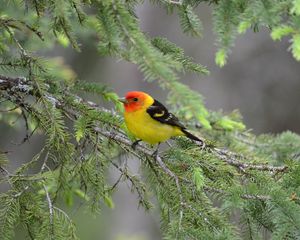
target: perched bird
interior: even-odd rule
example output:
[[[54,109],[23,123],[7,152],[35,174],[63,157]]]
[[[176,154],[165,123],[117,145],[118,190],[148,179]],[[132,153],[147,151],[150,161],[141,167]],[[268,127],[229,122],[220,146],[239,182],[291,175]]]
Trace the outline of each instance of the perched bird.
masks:
[[[203,141],[197,137],[187,131],[185,127],[178,119],[178,118],[168,111],[166,107],[158,101],[154,99],[148,94],[143,92],[137,91],[131,91],[133,92],[128,92],[124,98],[119,99],[124,105],[125,110],[124,113],[125,122],[128,129],[138,140],[133,143],[132,147],[134,148],[140,141],[144,141],[151,144],[159,144],[167,140],[172,137],[177,136],[185,136],[193,140],[201,142],[203,145]]]

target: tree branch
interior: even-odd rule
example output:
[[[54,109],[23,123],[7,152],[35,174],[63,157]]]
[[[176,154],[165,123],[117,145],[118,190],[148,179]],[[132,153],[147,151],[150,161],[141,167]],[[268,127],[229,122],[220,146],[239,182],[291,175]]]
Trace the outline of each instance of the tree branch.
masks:
[[[288,170],[288,166],[272,166],[264,164],[256,164],[246,163],[237,159],[243,158],[243,156],[225,149],[207,146],[200,146],[201,148],[209,151],[215,154],[220,159],[228,164],[237,168],[242,171],[248,170],[269,171],[273,173],[280,172],[284,172]],[[0,90],[12,90],[31,95],[34,95],[33,89],[29,82],[26,81],[26,78],[22,77],[9,77],[0,75]],[[131,142],[124,134],[119,131],[112,134],[99,128],[95,128],[94,130],[99,133],[124,144],[131,147]],[[72,95],[77,101],[97,110],[107,112],[113,115],[117,115],[115,113],[109,110],[100,107],[96,104],[90,101],[84,101],[81,97]],[[58,108],[63,108],[64,104],[54,97],[50,95],[44,96],[48,99]],[[145,146],[138,145],[138,150],[149,156],[152,156],[152,151],[144,147]],[[161,164],[162,169],[169,175],[173,175]],[[74,115],[76,115],[76,112],[71,112],[67,109],[63,109]]]
[[[52,201],[50,197],[50,195],[45,184],[43,184],[43,188],[45,192],[49,210],[49,216],[50,230],[50,234],[49,232],[50,239],[53,239],[54,234],[54,230],[53,215],[53,206]]]
[[[243,172],[247,170],[268,171],[273,173],[284,172],[288,170],[288,166],[272,166],[264,164],[256,164],[246,163],[239,160],[243,158],[243,156],[225,149],[208,146],[198,146],[214,154],[221,160]],[[29,81],[22,77],[9,77],[0,75],[0,90],[12,93],[19,92],[28,95],[39,97],[34,95],[35,93]],[[125,134],[114,126],[110,131],[104,129],[99,127],[94,127],[93,131],[99,134],[120,144],[130,147],[132,143]],[[163,172],[174,179],[180,200],[181,209],[180,212],[180,219],[182,219],[184,202],[178,176],[172,172],[162,160],[161,156],[157,155],[155,159]],[[69,114],[71,114],[75,119],[77,116],[76,109],[67,109],[64,103],[49,94],[47,94],[46,98],[50,100],[56,107],[62,109]],[[116,113],[100,107],[96,104],[90,101],[84,101],[80,96],[72,95],[77,101],[99,111],[104,111],[116,116]],[[243,194],[240,198],[252,200],[269,200],[270,196],[259,195]],[[140,152],[149,157],[153,157],[153,151],[145,146],[143,145],[136,145],[136,151]],[[223,190],[205,186],[203,190],[219,193],[224,195],[229,194],[224,190]],[[4,171],[2,166],[0,170]]]
[[[272,166],[264,164],[255,164],[245,163],[238,160],[237,161],[237,157],[242,157],[235,153],[228,151],[230,150],[215,148],[211,148],[213,149],[209,149],[213,152],[222,160],[230,165],[234,166],[244,171],[245,169],[252,170],[266,171],[275,172],[284,172],[289,168],[286,166]]]

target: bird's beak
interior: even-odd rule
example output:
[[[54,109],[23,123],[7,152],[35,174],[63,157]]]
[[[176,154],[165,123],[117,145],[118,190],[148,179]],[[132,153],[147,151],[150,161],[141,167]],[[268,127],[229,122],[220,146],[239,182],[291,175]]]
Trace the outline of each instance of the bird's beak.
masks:
[[[125,103],[123,104],[127,103],[127,100],[124,98],[119,98],[118,100],[123,103]]]

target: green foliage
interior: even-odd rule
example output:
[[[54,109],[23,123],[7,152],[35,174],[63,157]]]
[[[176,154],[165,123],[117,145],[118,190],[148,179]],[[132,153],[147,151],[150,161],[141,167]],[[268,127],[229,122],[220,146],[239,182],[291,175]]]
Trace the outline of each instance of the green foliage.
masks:
[[[198,167],[194,169],[193,175],[193,179],[195,186],[196,184],[196,188],[198,191],[202,190],[202,189],[204,185],[204,179],[203,172],[201,168]]]
[[[291,50],[293,55],[295,59],[299,61],[300,59],[300,34],[294,34],[292,40]]]
[[[283,25],[278,27],[277,27],[272,30],[271,36],[273,40],[281,40],[281,38],[290,34],[294,32],[294,30],[291,26]]]
[[[218,51],[215,58],[216,64],[222,67],[226,64],[226,61],[229,50],[229,48],[233,45],[233,41],[235,37],[237,29],[238,21],[237,3],[236,1],[221,0],[214,8],[213,16],[214,24],[214,29],[217,34],[218,38],[218,44],[220,49]]]
[[[84,136],[85,136],[87,127],[88,127],[88,122],[86,118],[82,116],[75,122],[74,126],[75,130],[75,138],[78,143]]]
[[[300,15],[300,1],[298,0],[294,0],[292,4],[292,7],[290,11],[291,13],[296,15]]]
[[[275,136],[269,135],[256,136],[247,131],[237,111],[226,115],[220,112],[210,112],[205,106],[203,97],[180,81],[178,75],[183,73],[209,74],[208,69],[184,54],[184,50],[167,39],[160,37],[151,38],[141,31],[135,9],[141,1],[106,0],[102,1],[82,1],[42,0],[38,1],[7,1],[0,5],[0,68],[3,75],[24,77],[12,78],[0,75],[1,122],[15,128],[26,128],[25,142],[34,134],[44,135],[45,141],[40,151],[27,162],[11,173],[5,168],[11,164],[5,153],[0,152],[0,166],[1,184],[8,184],[10,189],[0,195],[0,239],[13,239],[15,228],[21,226],[28,239],[77,239],[75,225],[65,209],[74,208],[74,202],[81,201],[95,214],[100,213],[103,203],[113,210],[115,206],[113,192],[117,191],[119,183],[125,181],[137,196],[137,204],[149,211],[153,206],[153,193],[158,201],[164,239],[263,239],[263,231],[268,232],[275,239],[299,239],[300,199],[300,169],[299,161],[300,137],[294,133],[286,132]],[[80,51],[79,39],[89,37],[100,55],[126,60],[137,65],[147,81],[155,82],[167,92],[167,101],[173,111],[189,126],[189,130],[205,139],[205,147],[183,137],[175,138],[172,146],[154,158],[151,149],[144,145],[132,150],[121,115],[122,107],[115,92],[107,86],[99,83],[89,83],[78,79],[73,70],[60,58],[41,58],[38,53],[51,49],[57,44]],[[202,24],[194,10],[201,1],[212,5],[214,28],[217,38],[216,65],[225,66],[237,33],[242,34],[251,28],[256,32],[263,27],[270,28],[272,40],[280,40],[286,36],[291,37],[291,50],[295,59],[300,60],[299,1],[258,1],[229,0],[209,1],[186,0],[182,1],[152,1],[165,7],[168,13],[177,12],[182,31],[192,36],[202,36]],[[133,155],[140,160],[142,176],[135,174],[127,164],[127,154]],[[112,110],[105,109],[92,102],[84,100],[80,95],[88,98],[94,95],[99,96],[112,105]],[[120,174],[115,184],[107,180],[109,168],[113,168]],[[241,218],[238,224],[231,220],[237,211]],[[120,167],[115,158],[123,159],[125,163]]]
[[[105,100],[110,101],[114,103],[117,110],[121,110],[122,109],[122,105],[120,101],[118,100],[119,98],[117,94],[111,90],[105,85],[102,85],[98,83],[88,83],[81,81],[77,81],[76,85],[75,86],[75,90],[80,90],[86,92],[96,94],[94,95],[102,96]]]
[[[221,128],[227,130],[234,130],[236,129],[241,130],[245,130],[245,125],[241,122],[234,121],[229,118],[230,117],[225,116],[221,118],[215,123],[215,124]]]
[[[206,67],[205,67],[198,63],[193,62],[193,59],[184,55],[184,51],[175,44],[170,42],[165,38],[162,38],[158,37],[153,39],[152,40],[152,44],[161,51],[164,55],[169,55],[170,59],[175,60],[177,65],[183,65],[179,68],[182,69],[192,72],[204,74],[209,74],[209,72]]]
[[[202,29],[202,25],[198,17],[193,11],[191,5],[186,4],[188,5],[182,5],[179,9],[179,11],[180,23],[184,33],[189,33],[193,36],[201,36]]]
[[[20,213],[20,207],[19,202],[17,197],[15,198],[11,198],[6,194],[1,194],[0,197],[0,224],[0,228],[1,238],[4,240],[8,239],[12,239],[14,235],[14,230],[15,226],[18,221]]]
[[[0,152],[0,166],[5,166],[9,161],[6,155],[6,154]]]
[[[297,50],[297,42],[294,46],[295,38],[295,33],[299,31],[299,25],[297,17],[293,17],[299,14],[300,5],[298,0],[292,1],[287,0],[285,1],[278,0],[274,1],[264,1],[256,0],[252,1],[234,0],[221,0],[214,4],[213,21],[214,25],[214,29],[217,35],[217,43],[219,48],[216,54],[215,60],[217,65],[223,67],[226,63],[227,56],[234,43],[236,37],[236,33],[243,34],[245,33],[247,29],[252,28],[254,32],[258,32],[260,28],[265,27],[271,30],[271,36],[273,40],[279,40],[284,36],[291,35],[292,44],[291,46],[293,57],[299,61]]]
[[[251,27],[251,22],[247,21],[242,21],[238,26],[238,30],[237,30],[239,34],[244,34],[247,30],[248,29]]]
[[[227,60],[227,53],[225,49],[220,49],[216,54],[215,60],[217,65],[221,67],[222,67],[226,64]]]

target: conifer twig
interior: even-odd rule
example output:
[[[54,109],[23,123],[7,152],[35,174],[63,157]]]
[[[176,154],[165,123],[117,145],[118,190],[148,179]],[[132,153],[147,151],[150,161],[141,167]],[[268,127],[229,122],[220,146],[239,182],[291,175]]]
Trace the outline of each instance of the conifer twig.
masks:
[[[220,159],[224,161],[230,165],[234,166],[242,170],[248,169],[249,170],[258,170],[262,171],[279,172],[284,172],[289,168],[286,166],[272,166],[264,164],[253,164],[242,162],[236,159],[236,154],[224,149],[223,150],[218,148],[214,148],[209,150],[217,154]]]
[[[49,213],[50,230],[50,239],[53,239],[54,232],[53,215],[53,205],[48,191],[45,185],[46,184],[43,184],[43,188],[45,192],[46,196],[46,199],[48,203]]]
[[[259,200],[266,201],[271,199],[271,196],[265,195],[246,194],[242,194],[239,196],[243,199],[248,200]],[[229,195],[227,194],[229,193],[224,190],[208,186],[204,186],[203,188],[205,191],[219,193],[223,195]]]
[[[236,159],[237,154],[224,149],[214,148],[204,147],[214,153],[222,160],[230,165],[231,165],[243,170],[247,169],[250,170],[255,170],[275,172],[284,172],[289,168],[286,166],[272,166],[264,164],[253,164],[242,162]],[[0,75],[0,89],[13,89],[18,88],[16,90],[30,94],[31,86],[25,82],[27,78],[19,77],[14,77],[16,78]],[[103,110],[98,105],[92,102],[84,102],[80,97],[76,96],[79,101],[85,103],[91,107],[99,110]],[[48,98],[53,100],[53,103],[58,107],[62,107],[63,104],[52,96],[49,95]],[[112,115],[114,113],[109,111]]]
[[[168,175],[175,180],[176,187],[179,195],[180,202],[179,223],[179,229],[180,229],[183,216],[183,206],[184,202],[181,188],[179,183],[179,179],[177,175],[175,174],[167,167],[158,154],[156,154],[155,159],[156,161],[164,172]],[[106,131],[96,127],[94,130],[102,135],[103,135],[108,138],[129,146],[132,144],[130,140],[124,136],[123,136],[118,133],[117,133]],[[153,152],[147,148],[141,145],[136,145],[136,149],[151,157],[153,157]]]
[[[179,220],[179,224],[178,222],[179,228],[179,232],[181,229],[181,224],[183,216],[183,210],[184,202],[181,187],[179,183],[179,179],[177,175],[172,172],[165,164],[162,160],[160,156],[157,153],[155,157],[155,158],[158,163],[165,173],[167,174],[175,180],[175,182],[178,194],[179,194],[180,203]]]
[[[286,166],[274,166],[263,164],[258,164],[246,163],[238,160],[239,155],[228,150],[224,149],[216,148],[217,147],[212,148],[208,146],[205,146],[205,149],[217,155],[220,159],[228,164],[237,168],[243,171],[248,170],[268,171],[277,173],[278,172],[283,172],[287,171],[288,167]],[[13,89],[27,94],[31,94],[32,87],[26,82],[26,78],[20,77],[9,77],[0,75],[0,90]],[[80,102],[86,104],[90,107],[102,111],[109,112],[110,114],[114,114],[113,112],[106,109],[101,108],[96,104],[90,101],[87,102],[78,96],[73,96]],[[50,99],[58,108],[62,108],[63,104],[53,96],[47,95],[46,97]],[[131,142],[127,137],[123,136],[118,141],[126,139],[128,140],[126,145],[131,146]],[[144,148],[143,151],[146,155],[153,154]],[[117,135],[121,136],[120,132],[113,134]],[[101,131],[98,127],[98,131],[101,133],[102,129]],[[72,112],[73,115],[77,113]]]
[[[175,0],[170,0],[168,1],[170,4],[181,5],[182,5],[182,0],[177,1]]]
[[[146,202],[146,200],[144,198],[143,194],[140,189],[135,183],[132,177],[127,171],[127,170],[122,169],[122,168],[112,161],[110,161],[113,166],[121,173],[121,177],[118,180],[113,186],[111,189],[112,191],[115,187],[117,183],[118,184],[119,180],[120,181],[122,176],[124,176],[129,180],[136,191],[138,195],[140,202]]]
[[[40,171],[40,173],[43,173],[45,169],[46,168],[50,169],[49,168],[47,165],[47,163],[49,155],[49,151],[47,152],[42,165]]]
[[[10,175],[10,174],[7,169],[3,168],[5,167],[0,166],[0,172],[1,172],[6,176]]]
[[[42,33],[35,28],[29,25],[24,21],[11,18],[7,19],[8,18],[2,19],[4,18],[0,18],[0,23],[4,25],[6,27],[10,27],[15,28],[20,30],[21,29],[17,26],[13,24],[18,23],[22,25],[32,32],[36,34],[42,41],[44,41],[44,37]]]
[[[27,57],[25,58],[30,58],[27,52],[20,43],[18,39],[16,38],[14,34],[9,27],[10,26],[4,25],[6,29],[10,35],[12,39],[13,39],[20,51],[22,56]]]

